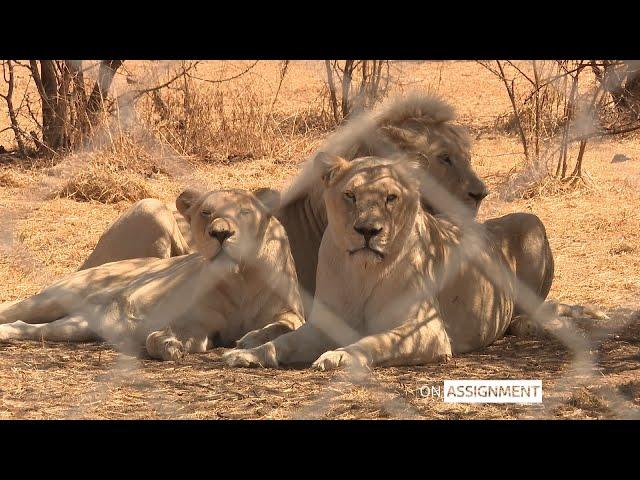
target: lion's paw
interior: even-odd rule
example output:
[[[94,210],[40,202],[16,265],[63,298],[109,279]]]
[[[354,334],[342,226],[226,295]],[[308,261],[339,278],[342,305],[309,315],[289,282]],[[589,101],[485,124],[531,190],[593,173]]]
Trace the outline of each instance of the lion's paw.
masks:
[[[538,322],[526,316],[522,315],[514,318],[510,324],[508,332],[513,335],[520,338],[528,338],[526,337],[535,338],[542,338],[547,336],[547,333],[544,327]]]
[[[267,331],[263,329],[258,329],[249,332],[246,334],[236,342],[236,349],[252,349],[260,346],[271,340],[272,340],[269,336]]]
[[[0,324],[0,341],[8,341],[15,340],[23,338],[25,331],[32,327],[31,325],[19,320],[14,322],[5,324]]]
[[[157,331],[151,333],[147,338],[146,343],[147,353],[153,358],[165,361],[176,361],[182,359],[185,354],[184,344],[174,336],[168,335],[161,331]]]
[[[335,369],[347,367],[353,367],[355,366],[360,367],[364,366],[349,352],[342,350],[327,351],[323,354],[312,364],[312,368],[322,371],[334,370]]]
[[[250,349],[233,349],[223,355],[223,359],[229,367],[251,367],[278,368],[278,363],[275,353],[275,349],[270,342],[259,347]]]

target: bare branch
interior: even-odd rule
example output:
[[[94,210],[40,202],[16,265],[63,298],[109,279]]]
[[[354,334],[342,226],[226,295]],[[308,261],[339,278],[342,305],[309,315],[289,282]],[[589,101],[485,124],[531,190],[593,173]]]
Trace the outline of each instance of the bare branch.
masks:
[[[187,75],[191,78],[197,80],[215,84],[230,81],[239,78],[254,68],[259,62],[257,59],[254,63],[241,72],[237,74],[227,78],[214,80],[197,77],[193,75]]]

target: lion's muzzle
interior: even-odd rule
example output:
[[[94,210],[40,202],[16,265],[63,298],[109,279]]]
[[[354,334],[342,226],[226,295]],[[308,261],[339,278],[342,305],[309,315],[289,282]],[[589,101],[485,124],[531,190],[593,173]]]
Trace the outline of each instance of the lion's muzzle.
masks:
[[[208,234],[209,236],[218,240],[221,245],[229,238],[233,236],[235,233],[230,224],[224,219],[217,218],[212,223],[212,224],[208,230]]]

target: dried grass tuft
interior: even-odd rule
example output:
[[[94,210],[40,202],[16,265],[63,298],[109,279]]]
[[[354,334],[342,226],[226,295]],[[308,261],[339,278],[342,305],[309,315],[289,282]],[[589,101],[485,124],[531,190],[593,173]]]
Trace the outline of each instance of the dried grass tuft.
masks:
[[[571,407],[580,409],[584,411],[589,412],[598,416],[603,414],[608,413],[608,409],[604,402],[593,392],[586,388],[582,388],[582,389],[575,391],[571,396],[567,402],[567,405]]]
[[[14,171],[2,169],[0,172],[0,186],[4,187],[13,188],[22,187],[25,185]]]
[[[67,198],[83,202],[94,201],[107,204],[111,204],[124,201],[133,202],[154,196],[154,192],[150,190],[146,182],[138,175],[128,172],[121,171],[106,164],[93,164],[84,170],[72,176],[53,196]]]
[[[612,255],[618,255],[631,254],[637,252],[637,247],[628,242],[623,239],[618,242],[609,249],[609,253]]]
[[[563,179],[557,178],[542,162],[528,164],[522,169],[513,168],[506,175],[504,179],[498,186],[499,197],[504,201],[525,200],[543,197],[557,197],[574,193],[580,193],[593,190],[595,188],[588,175],[583,172],[583,177],[577,178],[567,178]]]

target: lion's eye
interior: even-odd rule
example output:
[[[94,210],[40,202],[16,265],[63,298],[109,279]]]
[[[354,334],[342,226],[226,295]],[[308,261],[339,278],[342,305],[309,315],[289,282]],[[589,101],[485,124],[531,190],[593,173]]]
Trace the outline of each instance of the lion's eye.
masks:
[[[211,216],[212,214],[212,212],[207,210],[203,210],[202,212],[201,210],[201,216],[207,218]]]
[[[391,194],[386,197],[386,201],[387,203],[391,203],[397,200],[397,195],[393,194]]]
[[[251,214],[251,210],[247,209],[241,209],[239,213],[241,214],[239,215],[246,215]]]
[[[444,164],[450,166],[452,165],[452,162],[449,156],[450,155],[442,155],[444,156],[440,157],[440,161]]]
[[[345,192],[344,195],[347,200],[352,203],[354,203],[356,199],[355,194],[354,194],[351,192]]]

